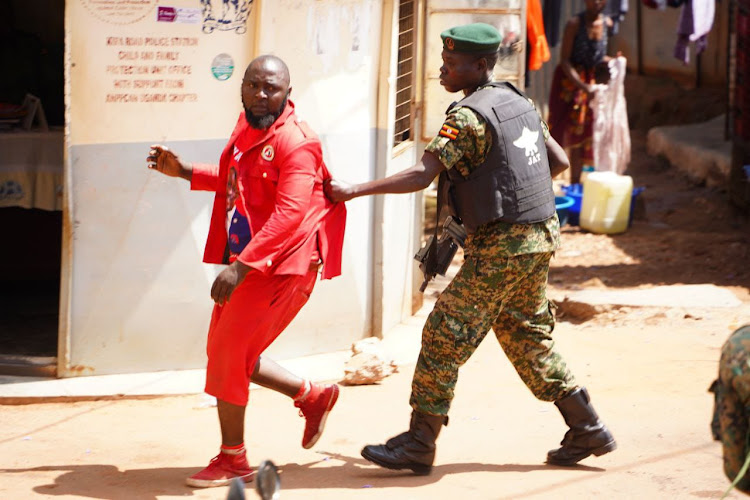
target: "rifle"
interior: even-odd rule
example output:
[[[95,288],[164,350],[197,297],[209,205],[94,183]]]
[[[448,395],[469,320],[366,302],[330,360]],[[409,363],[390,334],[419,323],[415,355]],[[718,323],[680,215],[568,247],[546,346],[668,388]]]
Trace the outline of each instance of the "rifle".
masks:
[[[464,245],[467,234],[463,224],[452,216],[448,216],[443,225],[443,229],[441,234],[437,241],[435,241],[435,235],[431,236],[427,243],[415,254],[414,259],[420,263],[419,266],[424,275],[424,280],[420,288],[420,292],[424,292],[428,283],[438,274],[444,276],[452,261],[459,246],[464,247]]]

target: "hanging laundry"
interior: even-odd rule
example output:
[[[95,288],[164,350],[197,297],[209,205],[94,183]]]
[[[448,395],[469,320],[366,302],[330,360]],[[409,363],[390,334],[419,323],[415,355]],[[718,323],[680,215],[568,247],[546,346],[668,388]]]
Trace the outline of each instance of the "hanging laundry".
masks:
[[[590,102],[593,113],[592,136],[594,163],[597,171],[609,171],[623,174],[629,163],[631,156],[631,142],[624,89],[627,66],[627,61],[625,57],[619,56],[609,61],[610,79],[608,85],[597,85],[597,90]]]
[[[559,43],[561,36],[561,26],[560,28],[562,10],[561,10],[562,0],[544,0],[542,9],[543,13],[543,23],[548,45],[551,47],[555,47]]]
[[[707,48],[707,36],[712,27],[715,11],[715,0],[686,0],[682,7],[677,32],[677,40],[674,51],[674,57],[688,64],[690,60],[690,56],[688,48],[690,42],[694,42],[696,56]]]
[[[528,69],[533,71],[541,68],[544,62],[548,61],[551,57],[545,33],[542,13],[541,0],[527,0],[527,30],[529,58],[528,65]]]

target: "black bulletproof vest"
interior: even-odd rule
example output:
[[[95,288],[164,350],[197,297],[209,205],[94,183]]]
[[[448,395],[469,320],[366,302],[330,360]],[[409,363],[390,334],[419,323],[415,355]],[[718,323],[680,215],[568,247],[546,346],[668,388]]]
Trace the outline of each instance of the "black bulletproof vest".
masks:
[[[531,102],[514,86],[506,82],[491,83],[468,96],[455,105],[469,107],[484,118],[492,135],[492,146],[484,163],[477,167],[468,177],[464,177],[454,169],[447,170],[449,189],[445,201],[450,204],[453,212],[460,217],[469,232],[473,232],[480,225],[499,220],[511,223],[528,224],[548,219],[555,213],[555,201],[545,142],[539,115]]]

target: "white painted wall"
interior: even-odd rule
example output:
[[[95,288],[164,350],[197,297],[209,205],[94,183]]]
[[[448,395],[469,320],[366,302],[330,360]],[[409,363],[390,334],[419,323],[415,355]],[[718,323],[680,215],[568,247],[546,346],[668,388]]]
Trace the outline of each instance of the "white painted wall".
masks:
[[[292,99],[296,101],[298,114],[309,123],[321,138],[325,160],[333,176],[349,182],[360,182],[371,179],[375,170],[375,135],[378,58],[380,46],[381,5],[376,0],[323,0],[312,2],[293,0],[263,1],[260,12],[257,54],[270,53],[280,56],[289,65],[292,82]],[[282,357],[289,353],[301,354],[346,348],[355,340],[370,336],[372,327],[373,204],[371,199],[359,199],[347,203],[348,215],[341,277],[325,282],[319,282],[308,304],[280,338],[270,347],[269,354]],[[316,338],[315,345],[302,351],[302,339],[307,337]]]
[[[219,267],[201,264],[212,195],[189,192],[186,182],[148,171],[144,165],[149,143],[168,143],[186,159],[215,163],[240,111],[239,86],[245,66],[255,55],[272,52],[286,60],[291,70],[294,100],[300,114],[322,138],[326,162],[335,176],[355,183],[373,178],[376,169],[377,79],[380,50],[381,4],[376,0],[254,1],[258,22],[248,21],[248,32],[202,32],[200,25],[156,23],[157,0],[140,4],[141,13],[124,15],[116,22],[92,11],[99,2],[69,2],[66,9],[67,159],[59,376],[69,376],[204,367],[205,338],[211,307],[209,289]],[[373,199],[360,199],[348,204],[349,211],[342,277],[318,284],[310,302],[270,351],[277,359],[344,348],[372,332]],[[113,76],[106,67],[119,63],[119,48],[106,44],[109,37],[191,37],[199,40],[196,46],[180,49],[180,62],[193,68],[184,82],[197,101],[175,104],[142,102],[106,103],[106,95],[114,92]],[[211,74],[211,62],[220,53],[231,54],[236,70],[228,80],[219,81]],[[173,0],[172,6],[191,8],[198,3],[190,0]]]
[[[326,162],[334,176],[348,182],[361,182],[389,175],[412,166],[417,158],[414,147],[394,156],[392,142],[395,94],[397,19],[391,2],[374,0],[323,0],[312,2],[282,0],[262,3],[258,53],[270,52],[280,56],[288,63],[292,74],[293,90],[299,112],[322,137]],[[310,331],[310,325],[324,324],[322,317],[331,318],[332,327],[346,325],[350,334],[359,336],[380,335],[412,314],[413,293],[413,256],[418,246],[421,229],[421,207],[417,209],[417,194],[356,199],[346,204],[349,212],[345,245],[343,276],[331,283],[322,283],[309,305],[290,326],[289,333],[282,336],[271,348],[270,353],[288,351],[299,337],[294,331],[306,330],[333,345],[332,332]],[[333,319],[325,304],[334,304],[342,311]],[[289,27],[305,25],[304,30]]]
[[[382,336],[413,313],[412,306],[417,292],[414,288],[414,255],[419,247],[422,228],[421,206],[422,198],[418,193],[379,196],[375,201],[375,253],[376,259],[374,270],[376,296],[374,303],[375,335]],[[398,2],[384,2],[383,40],[381,54],[381,70],[379,91],[380,103],[378,121],[378,161],[376,178],[386,177],[413,166],[421,152],[414,141],[402,143],[393,151],[394,134],[399,23]],[[414,127],[415,134],[419,128],[417,122]],[[415,62],[414,71],[420,71]]]

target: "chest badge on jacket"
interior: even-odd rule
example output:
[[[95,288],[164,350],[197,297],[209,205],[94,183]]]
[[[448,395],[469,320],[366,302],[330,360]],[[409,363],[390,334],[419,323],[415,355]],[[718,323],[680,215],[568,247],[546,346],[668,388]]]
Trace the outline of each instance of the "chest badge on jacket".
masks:
[[[275,152],[273,147],[269,144],[270,145],[267,145],[262,149],[261,156],[264,160],[268,161],[272,161],[275,155]]]

